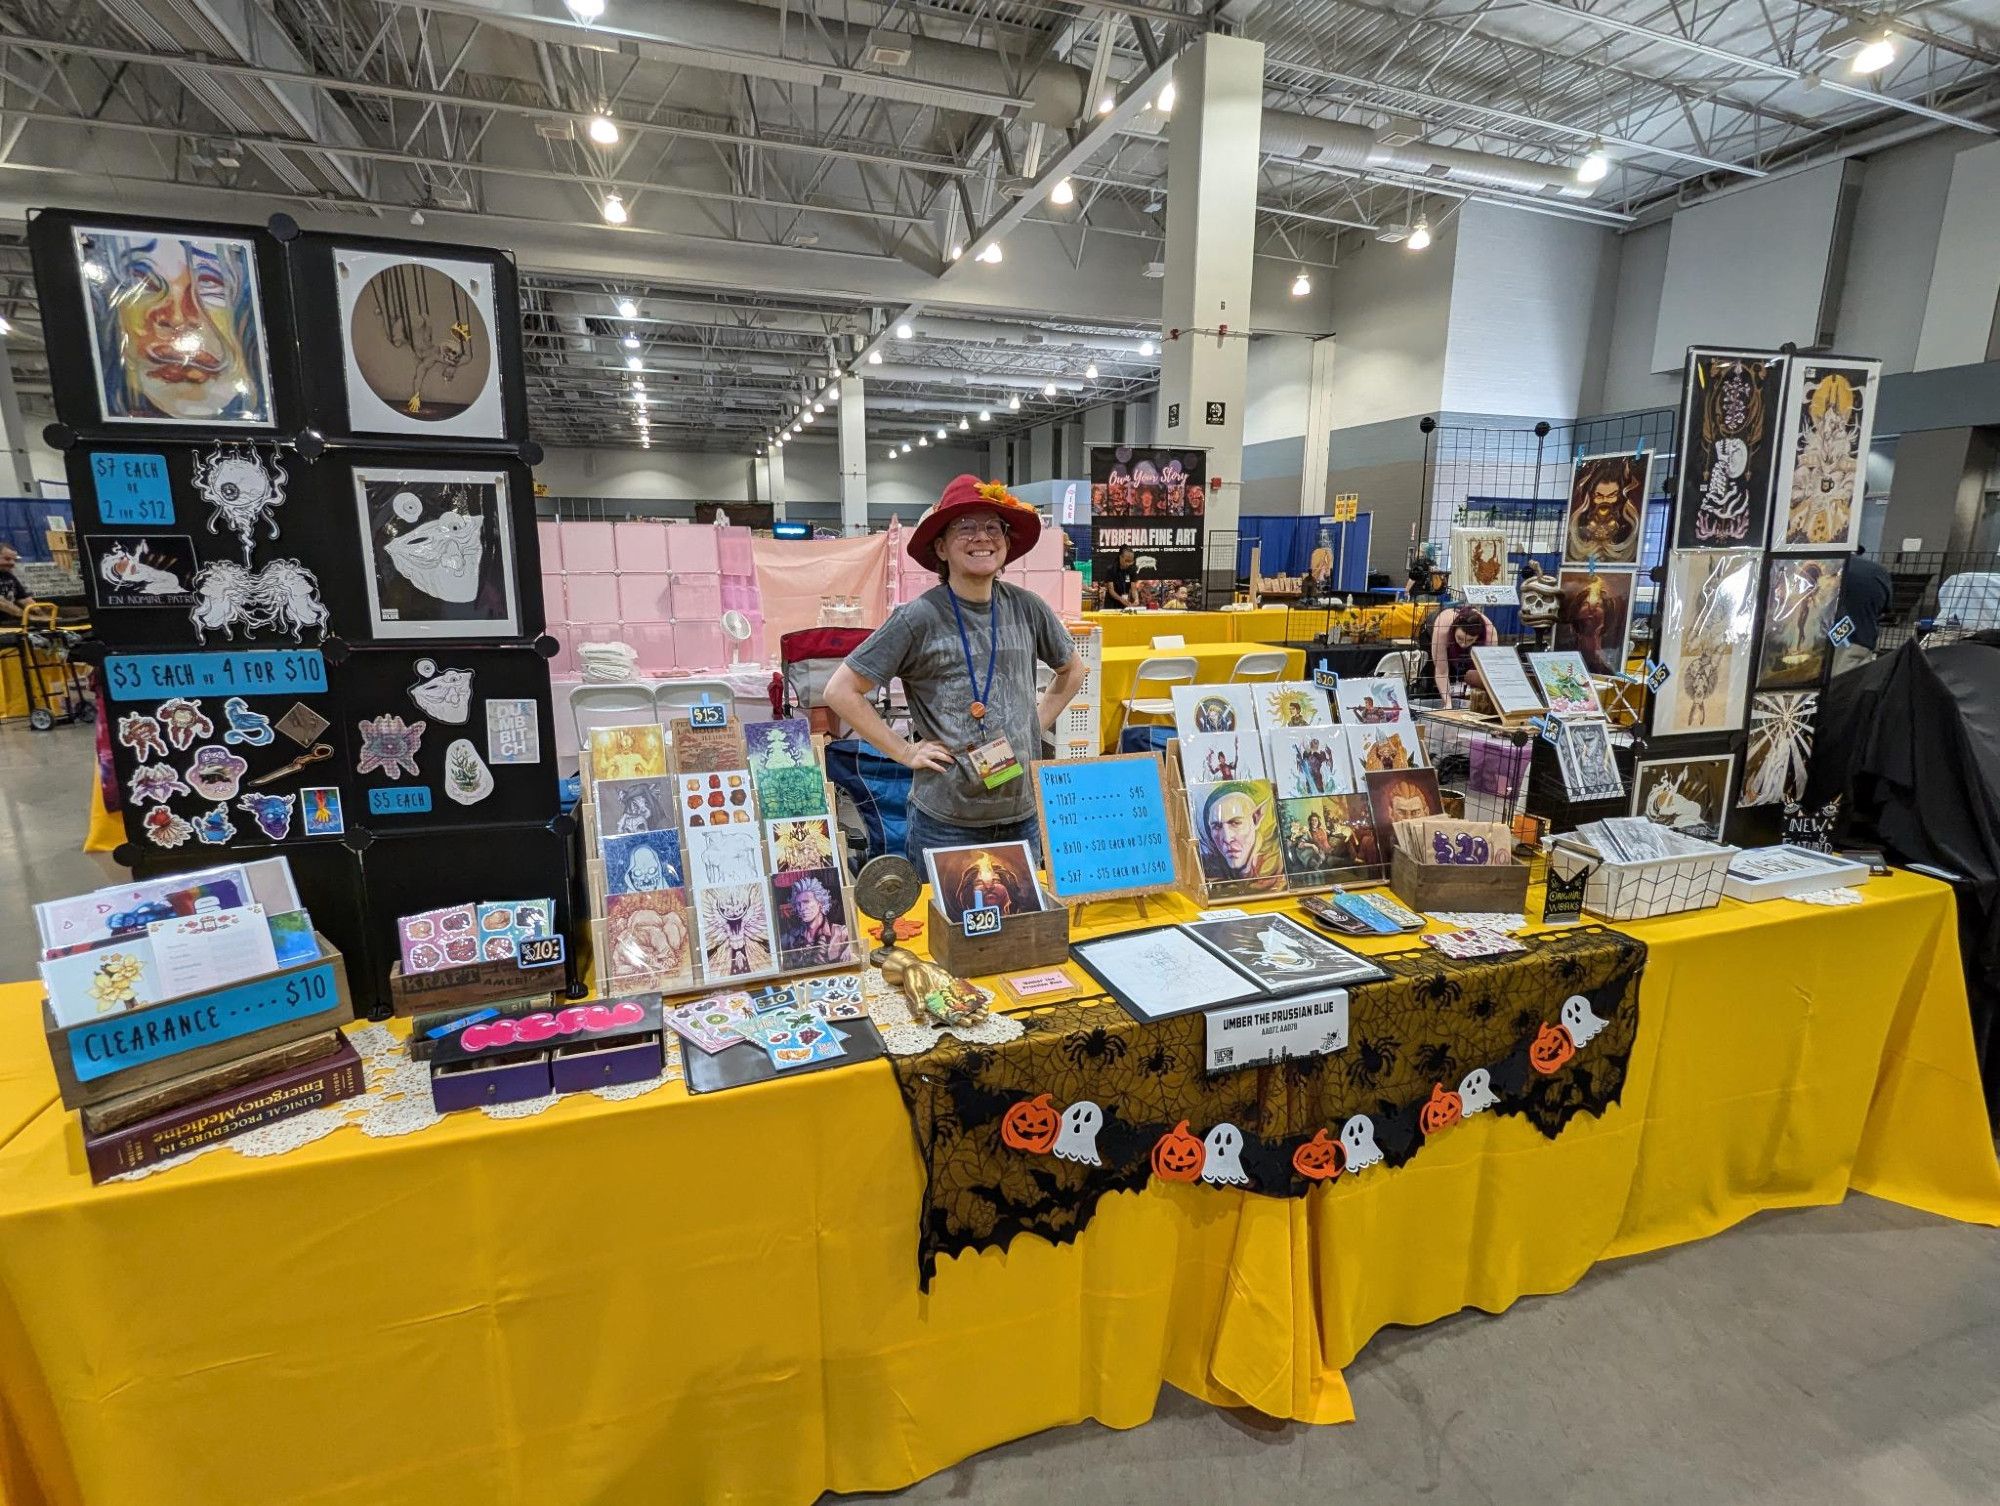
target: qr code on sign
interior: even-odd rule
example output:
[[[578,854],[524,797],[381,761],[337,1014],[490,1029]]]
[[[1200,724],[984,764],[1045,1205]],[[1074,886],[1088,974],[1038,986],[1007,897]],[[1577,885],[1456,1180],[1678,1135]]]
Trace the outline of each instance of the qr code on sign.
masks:
[[[1234,1059],[1234,1048],[1228,1047],[1217,1048],[1214,1058],[1216,1066],[1226,1066],[1232,1064]]]

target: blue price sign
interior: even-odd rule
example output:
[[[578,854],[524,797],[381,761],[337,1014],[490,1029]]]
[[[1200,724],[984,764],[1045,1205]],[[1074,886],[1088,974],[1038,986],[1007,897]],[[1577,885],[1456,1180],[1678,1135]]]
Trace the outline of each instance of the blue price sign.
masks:
[[[100,519],[107,524],[155,527],[173,523],[175,515],[164,455],[126,452],[96,452],[90,457]]]
[[[118,702],[159,699],[176,696],[227,695],[302,695],[323,693],[327,688],[325,664],[319,649],[309,650],[121,655],[108,655],[103,666],[111,700]]]
[[[1850,616],[1844,615],[1829,628],[1829,639],[1837,647],[1845,647],[1852,639],[1855,630],[1855,626]]]
[[[400,815],[429,813],[432,809],[431,792],[427,786],[385,786],[368,789],[369,811],[375,815]]]
[[[693,728],[721,728],[727,725],[728,707],[727,703],[703,703],[688,707],[690,723]]]
[[[143,1008],[73,1028],[67,1038],[77,1080],[90,1082],[125,1069],[236,1038],[267,1027],[334,1010],[341,1004],[331,962],[299,972],[280,974],[213,992]]]
[[[1339,676],[1333,671],[1323,668],[1316,668],[1313,673],[1313,682],[1316,687],[1331,691],[1336,690],[1339,682]]]
[[[565,938],[559,935],[522,939],[517,943],[516,958],[518,967],[524,969],[544,967],[562,963],[566,956]]]
[[[1081,901],[1157,891],[1172,886],[1175,870],[1160,757],[1153,754],[1133,754],[1070,762],[1042,762],[1035,765],[1036,804],[1041,819],[1051,892],[1062,901]]]
[[[982,906],[965,910],[962,917],[962,932],[967,938],[997,935],[1002,931],[1002,913],[996,906]]]

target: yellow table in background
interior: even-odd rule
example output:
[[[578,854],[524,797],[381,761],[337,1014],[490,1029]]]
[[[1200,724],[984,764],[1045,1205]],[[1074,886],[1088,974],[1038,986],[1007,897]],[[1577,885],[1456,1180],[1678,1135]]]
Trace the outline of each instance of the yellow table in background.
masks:
[[[1227,643],[1233,640],[1233,614],[1216,611],[1144,611],[1135,613],[1091,611],[1084,614],[1086,620],[1100,627],[1100,643],[1107,649],[1119,647],[1149,647],[1155,636],[1179,635],[1190,645],[1200,643]]]
[[[1228,680],[1241,657],[1248,653],[1281,649],[1283,645],[1249,642],[1191,642],[1179,649],[1154,649],[1150,647],[1105,648],[1102,655],[1101,743],[1106,750],[1116,746],[1119,720],[1118,704],[1130,693],[1138,666],[1149,658],[1192,658],[1196,661],[1198,683],[1218,683]],[[1304,677],[1304,651],[1285,648],[1287,659],[1285,678],[1300,679]]]
[[[370,1140],[352,1127],[279,1158],[251,1161],[225,1149],[141,1183],[92,1188],[81,1169],[75,1117],[57,1108],[32,986],[0,988],[0,1500],[122,1506],[350,1501],[389,1506],[597,1501],[810,1503],[823,1491],[892,1491],[995,1444],[1086,1418],[1128,1428],[1151,1417],[1163,1381],[1207,1400],[1320,1423],[1354,1417],[1341,1370],[1378,1330],[1569,1288],[1597,1261],[1706,1237],[1762,1209],[1833,1203],[1857,1189],[1951,1217],[2000,1223],[2000,1184],[1975,1065],[1949,890],[1897,873],[1842,910],[1781,901],[1623,926],[1651,948],[1623,1101],[1547,1140],[1520,1118],[1481,1115],[1399,1170],[1341,1179],[1297,1200],[1161,1182],[1106,1198],[1074,1245],[1034,1239],[943,1261],[928,1296],[916,1289],[916,1229],[923,1172],[890,1067],[878,1062],[692,1099],[676,1085],[621,1104],[581,1095],[519,1122],[466,1114],[404,1139]],[[1138,923],[1134,904],[1093,905],[1085,931]],[[1191,912],[1170,898],[1152,902],[1152,922]]]

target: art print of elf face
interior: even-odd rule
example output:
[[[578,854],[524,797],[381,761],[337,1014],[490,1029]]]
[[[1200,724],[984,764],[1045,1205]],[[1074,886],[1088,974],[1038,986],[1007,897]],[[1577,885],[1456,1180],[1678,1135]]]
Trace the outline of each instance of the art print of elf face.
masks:
[[[1206,812],[1205,823],[1211,845],[1231,871],[1239,874],[1248,872],[1253,866],[1258,847],[1262,810],[1257,801],[1248,793],[1230,792],[1213,801]]]

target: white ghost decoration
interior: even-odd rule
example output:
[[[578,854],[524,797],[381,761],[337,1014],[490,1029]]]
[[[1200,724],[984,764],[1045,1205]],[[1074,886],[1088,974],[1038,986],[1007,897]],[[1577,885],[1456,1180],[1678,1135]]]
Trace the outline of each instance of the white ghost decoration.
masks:
[[[1341,1131],[1341,1139],[1345,1153],[1345,1171],[1355,1172],[1382,1161],[1384,1157],[1375,1140],[1375,1130],[1371,1119],[1365,1115],[1355,1115],[1346,1121]]]
[[[1458,1090],[1462,1105],[1462,1116],[1467,1117],[1494,1107],[1499,1100],[1491,1085],[1490,1073],[1487,1068],[1481,1067],[1470,1071],[1461,1080]]]
[[[1102,1166],[1096,1144],[1096,1137],[1103,1123],[1103,1112],[1096,1103],[1086,1100],[1069,1105],[1062,1115],[1060,1131],[1053,1147],[1053,1154],[1058,1157],[1093,1166]]]
[[[1608,1022],[1595,1016],[1588,999],[1581,995],[1573,995],[1564,1001],[1561,1012],[1561,1022],[1570,1035],[1575,1046],[1580,1049],[1605,1028]]]
[[[1239,1162],[1244,1138],[1235,1125],[1224,1122],[1211,1128],[1204,1140],[1205,1156],[1201,1177],[1203,1181],[1215,1184],[1248,1185],[1249,1179]]]

